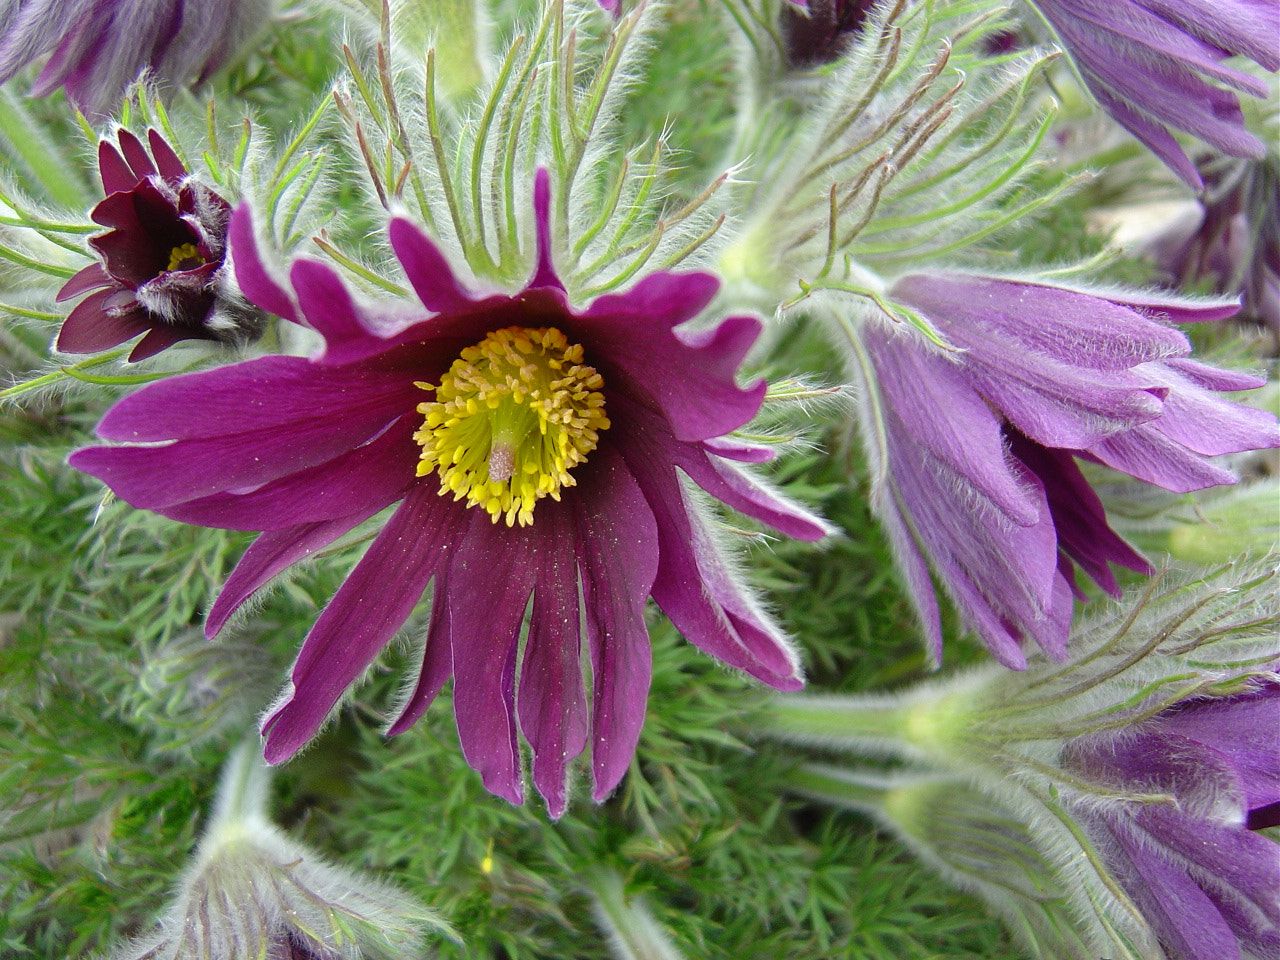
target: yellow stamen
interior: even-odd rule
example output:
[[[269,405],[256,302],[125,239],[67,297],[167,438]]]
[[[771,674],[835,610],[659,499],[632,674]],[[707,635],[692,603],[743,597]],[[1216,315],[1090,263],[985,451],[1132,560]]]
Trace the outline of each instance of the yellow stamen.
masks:
[[[184,270],[194,269],[206,263],[195,245],[191,243],[186,243],[171,249],[167,271]]]
[[[440,495],[451,492],[456,500],[466,497],[468,507],[482,506],[496,523],[501,516],[508,526],[532,524],[535,502],[547,495],[558,501],[561,488],[576,484],[570,472],[596,448],[600,433],[611,425],[604,412],[603,379],[595,369],[585,364],[583,346],[570,343],[558,329],[509,327],[489,333],[481,342],[464,350],[437,386],[420,382],[416,385],[436,395],[416,408],[426,419],[413,438],[423,449],[416,474],[440,473]]]

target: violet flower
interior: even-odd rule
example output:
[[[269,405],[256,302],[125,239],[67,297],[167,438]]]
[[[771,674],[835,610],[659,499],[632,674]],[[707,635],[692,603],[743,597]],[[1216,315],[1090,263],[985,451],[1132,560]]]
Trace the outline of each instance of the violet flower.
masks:
[[[1078,68],[1086,84],[1102,106],[1188,184],[1197,189],[1203,185],[1200,176],[1169,130],[1183,130],[1235,157],[1262,158],[1264,145],[1246,130],[1237,95],[1219,84],[1265,99],[1269,88],[1262,81],[1220,64],[1228,55],[1242,55],[1271,71],[1280,70],[1280,5],[1268,0],[1029,0],[1053,27]]]
[[[1101,802],[1086,793],[1080,800],[1067,799],[1067,807],[1093,843],[1107,867],[1153,929],[1169,960],[1240,960],[1241,956],[1272,957],[1280,954],[1280,846],[1252,831],[1280,823],[1280,684],[1265,681],[1234,697],[1184,701],[1134,729],[1077,738],[1063,752],[1063,768],[1077,778],[1127,797],[1122,801]]]
[[[1236,304],[1099,296],[1053,286],[975,275],[939,273],[904,276],[888,292],[891,299],[921,315],[960,351],[949,355],[915,333],[866,324],[860,337],[872,383],[863,410],[866,439],[878,445],[880,484],[872,501],[888,532],[935,660],[941,657],[941,625],[929,572],[930,565],[967,621],[1002,663],[1020,670],[1026,664],[1021,642],[1029,636],[1053,657],[1064,658],[1076,587],[1074,565],[1114,597],[1119,591],[1110,563],[1146,572],[1148,563],[1110,529],[1101,503],[1076,465],[1076,457],[1101,463],[1178,493],[1236,481],[1234,475],[1207,457],[1280,445],[1273,416],[1220,399],[1215,392],[1256,388],[1265,381],[1190,361],[1187,338],[1163,320],[1216,320],[1235,313]]]
[[[227,228],[232,210],[225,200],[190,174],[171,147],[155,130],[148,131],[149,152],[133,134],[122,128],[118,133],[119,151],[106,140],[99,143],[99,170],[106,198],[91,211],[92,220],[112,230],[88,240],[102,260],[79,271],[59,290],[59,302],[89,293],[66,318],[57,338],[57,350],[70,353],[91,353],[111,348],[145,333],[128,357],[132,362],[147,358],[181,340],[194,339],[240,342],[258,335],[266,317],[245,303],[231,287],[224,266]]]
[[[527,287],[515,295],[475,293],[458,282],[437,246],[406,219],[391,220],[390,243],[422,305],[359,304],[330,266],[303,258],[292,265],[289,289],[272,277],[258,254],[247,211],[237,211],[231,227],[237,274],[246,293],[263,308],[318,330],[326,345],[315,358],[269,357],[160,381],[122,400],[99,423],[99,436],[129,445],[81,449],[71,464],[102,479],[129,503],[184,522],[264,532],[247,551],[208,615],[207,633],[214,636],[246,599],[280,571],[319,550],[393,503],[400,502],[304,641],[288,693],[265,721],[266,757],[284,762],[312,737],[345,691],[400,628],[431,582],[433,600],[419,679],[407,694],[389,732],[403,732],[421,716],[451,674],[462,751],[490,790],[517,804],[522,801],[517,726],[533,749],[532,778],[554,817],[565,811],[567,763],[591,744],[595,799],[608,796],[628,769],[643,721],[652,665],[643,608],[651,595],[686,637],[718,659],[780,690],[802,686],[796,655],[735,574],[681,473],[713,496],[793,537],[819,539],[828,527],[744,473],[736,463],[768,460],[768,451],[725,436],[754,417],[766,392],[763,381],[740,388],[734,374],[762,328],[754,317],[733,316],[700,333],[679,327],[712,300],[719,283],[708,274],[657,272],[625,293],[600,297],[582,309],[571,306],[551,263],[546,171],[535,181],[537,268]],[[590,705],[579,664],[583,623],[592,674]],[[527,641],[518,639],[532,594]]]
[[[51,53],[31,92],[33,96],[45,96],[62,85],[72,103],[90,117],[102,117],[118,105],[129,84],[147,74],[166,85],[202,81],[217,70],[265,20],[270,0],[27,0],[10,0],[0,4],[0,84],[13,77],[18,71],[44,54]]]

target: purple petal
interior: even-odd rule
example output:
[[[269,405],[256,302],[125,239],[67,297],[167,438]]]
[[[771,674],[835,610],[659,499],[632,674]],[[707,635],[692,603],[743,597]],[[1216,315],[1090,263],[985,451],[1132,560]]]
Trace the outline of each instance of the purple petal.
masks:
[[[60,328],[56,345],[57,350],[66,353],[94,353],[114,347],[148,330],[150,326],[144,313],[140,310],[122,312],[105,310],[105,301],[113,293],[114,288],[90,294],[75,307]]]
[[[159,173],[171,186],[176,186],[186,179],[188,172],[181,160],[168,142],[155,129],[148,129],[148,142]]]
[[[802,686],[797,658],[783,635],[762,616],[735,581],[705,527],[687,501],[660,441],[638,434],[620,446],[657,522],[659,564],[651,595],[684,638],[716,658],[778,689],[795,690]]]
[[[805,508],[788,500],[779,493],[746,472],[694,445],[672,440],[669,445],[671,458],[703,489],[736,510],[754,518],[795,539],[816,541],[832,534],[834,529]]]
[[[1116,563],[1141,573],[1151,574],[1153,567],[1110,528],[1101,501],[1083,476],[1070,452],[1047,449],[1015,433],[1011,436],[1012,452],[1041,480],[1058,537],[1059,548],[1074,560],[1105,591],[1118,599],[1121,591],[1109,567],[1109,563]]]
[[[265,357],[207,371],[173,377],[149,385],[121,400],[107,412],[97,427],[97,434],[106,440],[143,442],[202,439],[218,436],[237,436],[270,430],[305,428],[306,424],[322,420],[325,429],[348,436],[354,444],[369,438],[377,427],[416,407],[424,394],[407,382],[403,372],[377,370],[371,367],[326,368],[296,357]],[[209,411],[210,416],[192,417],[192,410]]]
[[[190,339],[214,339],[200,330],[187,327],[153,326],[128,355],[128,362],[137,362],[148,358],[157,354],[178,342]]]
[[[520,628],[533,586],[541,537],[537,527],[511,527],[493,523],[485,510],[471,509],[461,542],[454,543],[447,573],[449,618],[454,672],[454,706],[460,742],[467,761],[479,773],[487,790],[518,805],[524,801],[516,734],[514,682]],[[461,512],[462,506],[448,501],[452,510]]]
[[[397,717],[387,730],[388,737],[398,735],[406,731],[420,719],[453,673],[453,661],[450,614],[447,598],[449,591],[447,573],[444,569],[437,572],[433,588],[431,614],[417,679],[401,708]],[[454,520],[459,532],[464,524],[460,516]]]
[[[1161,714],[1157,721],[1160,730],[1174,733],[1212,748],[1223,761],[1237,771],[1243,789],[1245,808],[1252,810],[1280,802],[1280,697],[1280,685],[1271,681],[1255,692],[1223,698],[1205,698],[1189,701]]]
[[[292,671],[290,698],[263,723],[266,761],[273,764],[289,759],[313,737],[337,701],[405,622],[451,543],[441,535],[447,513],[457,509],[444,498],[438,497],[428,484],[414,488],[391,517],[320,616],[307,637]]]
[[[295,527],[263,533],[251,544],[228,579],[206,618],[205,635],[211,639],[217,635],[240,607],[272,578],[293,564],[328,546],[377,511],[373,510],[325,521],[303,524]]]
[[[1179,443],[1164,435],[1158,422],[1150,425],[1141,425],[1124,434],[1118,434],[1088,448],[1088,452],[1100,462],[1140,479],[1174,492],[1185,493],[1211,486],[1233,484],[1238,479],[1235,475],[1204,460]]]
[[[106,195],[132,190],[142,177],[136,174],[112,144],[103,139],[98,146],[98,161],[100,178]]]
[[[246,298],[265,311],[295,323],[301,323],[298,311],[291,297],[272,275],[260,255],[253,227],[251,211],[247,203],[241,203],[232,216],[228,231],[229,250],[237,281]]]
[[[1106,816],[1104,825],[1098,824],[1102,848],[1100,852],[1113,873],[1155,932],[1167,953],[1185,960],[1239,960],[1240,955],[1236,938],[1217,908],[1200,887],[1179,865],[1170,862],[1134,835],[1129,827],[1114,816]]]
[[[83,268],[67,281],[55,297],[55,302],[62,302],[71,299],[88,291],[111,285],[113,282],[100,263],[95,262]]]
[[[928,655],[932,664],[941,666],[943,654],[943,641],[940,614],[934,585],[930,576],[921,541],[912,524],[892,483],[885,483],[872,491],[871,505],[888,536],[898,569],[905,581],[907,595],[923,629]]]
[[[969,384],[962,368],[939,355],[912,336],[892,336],[869,324],[862,333],[875,368],[881,393],[901,431],[933,461],[946,468],[975,496],[981,497],[1012,522],[1025,526],[1038,522],[1038,506],[1032,493],[1015,476],[1005,455],[1001,424],[988,406]]]
[[[1275,417],[1270,413],[1230,402],[1170,366],[1159,364],[1143,369],[1166,385],[1169,391],[1164,407],[1164,413],[1151,427],[1197,454],[1211,456],[1280,446],[1280,432]],[[1198,366],[1192,370],[1204,377],[1212,368]]]
[[[150,155],[137,137],[126,129],[122,128],[117,131],[117,137],[125,160],[137,180],[156,175],[157,171]]]
[[[593,302],[575,324],[584,330],[584,342],[592,344],[592,360],[605,376],[606,388],[625,389],[663,412],[678,440],[702,440],[732,432],[755,416],[767,390],[763,380],[744,389],[736,385],[736,371],[760,332],[759,320],[748,317],[728,317],[713,329],[696,334],[672,328],[697,315],[716,293],[719,281],[706,273],[677,274],[664,272],[650,275],[624,294],[602,296]]]
[[[643,610],[657,574],[660,545],[654,515],[626,463],[607,446],[593,452],[592,497],[575,497],[572,504],[576,529],[585,618],[593,673],[592,739],[593,799],[603,801],[621,781],[633,758],[643,723],[652,668],[650,646]]]
[[[583,681],[577,564],[572,547],[576,534],[563,510],[546,509],[545,504],[539,507],[540,546],[536,554],[537,571],[532,612],[521,667],[516,701],[520,728],[533,750],[532,778],[547,803],[549,815],[555,820],[565,812],[568,763],[586,748],[588,733],[587,697]]]
[[[421,423],[420,415],[407,415],[374,440],[309,469],[293,473],[245,493],[225,492],[165,508],[165,515],[180,522],[225,529],[265,531],[339,518],[363,511],[375,512],[401,498],[415,481],[417,448],[411,436]]]
[[[447,259],[436,244],[411,222],[399,217],[392,219],[389,226],[389,235],[392,248],[415,292],[425,307],[432,312],[445,313],[466,310],[473,306],[474,302],[468,291],[458,282]]]
[[[1064,288],[985,276],[941,272],[906,276],[894,282],[891,292],[895,300],[925,313],[954,344],[977,352],[999,351],[985,357],[994,363],[1026,353],[1096,370],[1123,371],[1143,362],[1187,355],[1190,347],[1184,334],[1114,300]]]

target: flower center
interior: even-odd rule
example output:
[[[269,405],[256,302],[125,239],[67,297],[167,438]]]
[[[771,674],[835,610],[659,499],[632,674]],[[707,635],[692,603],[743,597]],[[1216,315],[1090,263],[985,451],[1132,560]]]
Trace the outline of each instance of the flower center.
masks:
[[[186,243],[171,249],[167,271],[188,270],[194,269],[206,263],[195,245],[191,243]]]
[[[602,376],[584,362],[583,346],[569,343],[559,329],[509,327],[489,333],[480,343],[465,349],[436,386],[420,382],[415,385],[435,393],[435,398],[416,407],[426,420],[413,438],[424,448],[416,472],[421,477],[438,470],[442,495],[451,490],[456,501],[466,496],[468,507],[482,506],[495,522],[503,516],[507,525],[532,525],[535,501],[549,495],[558,502],[561,488],[576,484],[569,471],[585,460],[610,422],[605,415]]]

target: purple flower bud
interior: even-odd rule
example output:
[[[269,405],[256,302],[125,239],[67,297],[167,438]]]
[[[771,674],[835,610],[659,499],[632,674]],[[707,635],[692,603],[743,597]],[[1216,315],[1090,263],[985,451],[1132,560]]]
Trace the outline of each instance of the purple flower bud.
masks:
[[[1246,130],[1237,95],[1221,85],[1259,97],[1269,96],[1266,83],[1220,64],[1229,55],[1245,56],[1271,71],[1280,70],[1280,6],[1272,0],[1030,0],[1052,25],[1099,103],[1191,187],[1203,186],[1199,174],[1172,135],[1170,128],[1185,131],[1235,157],[1262,158],[1265,146]]]
[[[1280,846],[1253,831],[1280,821],[1280,683],[1264,680],[1240,695],[1184,701],[1142,724],[1117,732],[1083,736],[1067,744],[1061,760],[1067,772],[1098,787],[1124,795],[1123,800],[1106,800],[1084,792],[1066,803],[1111,872],[1153,928],[1169,960],[1239,960],[1243,956],[1280,956]]]
[[[57,349],[70,353],[91,353],[111,348],[145,333],[130,355],[131,362],[147,358],[183,339],[241,342],[259,335],[266,315],[244,303],[232,287],[224,267],[226,234],[232,208],[223,198],[190,175],[169,144],[154,130],[148,132],[150,154],[133,134],[123,128],[118,132],[119,151],[106,140],[99,144],[99,172],[107,196],[91,213],[93,221],[112,229],[88,241],[102,260],[82,269],[63,286],[57,298],[60,302],[89,293],[68,315],[58,335]]]
[[[1101,503],[1080,472],[1076,459],[1102,463],[1163,488],[1183,492],[1236,481],[1234,475],[1209,459],[1218,455],[1280,445],[1273,416],[1220,399],[1216,392],[1256,388],[1263,379],[1219,370],[1188,359],[1189,342],[1164,320],[1215,320],[1234,314],[1236,304],[1147,299],[1136,295],[1101,296],[1048,285],[983,276],[941,272],[904,276],[891,287],[890,298],[920,315],[959,351],[945,352],[912,331],[867,324],[862,339],[880,403],[863,409],[868,441],[883,438],[874,506],[887,527],[935,658],[941,657],[941,627],[929,573],[930,565],[968,622],[1002,663],[1020,670],[1027,662],[1020,643],[1029,636],[1053,657],[1065,657],[1078,567],[1112,595],[1120,593],[1110,563],[1146,572],[1147,562],[1110,529]]]
[[[10,0],[0,4],[0,84],[8,80],[24,67],[46,53],[52,53],[37,80],[31,95],[44,96],[63,85],[71,102],[90,117],[101,117],[117,106],[128,85],[148,73],[164,85],[204,80],[224,63],[266,18],[270,0]]]

